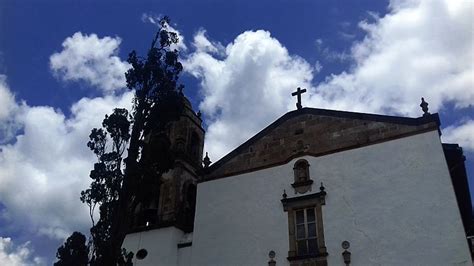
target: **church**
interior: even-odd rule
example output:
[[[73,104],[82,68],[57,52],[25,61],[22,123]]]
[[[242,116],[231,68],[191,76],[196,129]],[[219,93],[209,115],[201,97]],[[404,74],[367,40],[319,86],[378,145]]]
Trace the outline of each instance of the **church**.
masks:
[[[428,113],[427,103],[422,99],[422,116],[413,118],[330,110],[302,107],[301,95],[305,90],[298,89],[293,96],[298,96],[297,109],[285,114],[215,163],[203,151],[205,133],[200,114],[195,112],[187,99],[183,97],[185,110],[180,119],[172,124],[168,130],[172,148],[176,155],[174,168],[162,176],[160,191],[150,203],[137,209],[133,226],[124,241],[123,248],[134,253],[133,265],[180,266],[249,266],[266,265],[270,266],[385,265],[472,265],[471,244],[468,239],[471,234],[471,204],[462,149],[456,144],[442,144],[439,115]]]

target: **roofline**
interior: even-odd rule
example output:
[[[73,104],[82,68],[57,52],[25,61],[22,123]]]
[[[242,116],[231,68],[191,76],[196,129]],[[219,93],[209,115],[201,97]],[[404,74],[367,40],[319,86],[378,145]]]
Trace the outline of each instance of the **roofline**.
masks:
[[[307,114],[319,115],[343,118],[348,118],[380,122],[386,122],[398,124],[417,126],[433,122],[435,122],[439,129],[440,121],[438,113],[425,115],[421,117],[415,118],[404,117],[374,114],[343,111],[324,109],[304,107],[304,108],[288,112],[269,125],[252,137],[214,163],[206,169],[206,174],[209,174],[231,159],[243,149],[250,145],[287,120],[298,115]]]

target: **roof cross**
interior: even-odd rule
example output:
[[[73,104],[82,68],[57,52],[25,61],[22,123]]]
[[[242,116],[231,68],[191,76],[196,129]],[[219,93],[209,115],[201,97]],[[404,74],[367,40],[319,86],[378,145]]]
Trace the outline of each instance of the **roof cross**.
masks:
[[[306,89],[302,89],[299,87],[298,86],[297,91],[296,91],[292,93],[292,96],[297,96],[297,101],[296,105],[297,109],[302,109],[301,98],[301,94],[305,93],[307,91]]]

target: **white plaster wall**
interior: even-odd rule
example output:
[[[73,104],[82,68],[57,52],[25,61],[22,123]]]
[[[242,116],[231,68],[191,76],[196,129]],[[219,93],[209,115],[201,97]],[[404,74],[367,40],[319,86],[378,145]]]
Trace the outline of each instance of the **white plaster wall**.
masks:
[[[129,252],[130,251],[136,254],[138,250],[143,248],[148,251],[148,255],[142,260],[137,260],[134,256],[133,263],[137,266],[178,266],[178,251],[177,244],[184,234],[181,230],[174,227],[168,227],[153,230],[135,233],[127,235],[122,246]]]
[[[179,248],[178,251],[178,266],[188,266],[192,265],[192,246],[188,246],[188,247]]]
[[[310,174],[314,181],[313,192],[318,192],[320,181],[324,182],[327,191],[326,204],[323,208],[323,220],[329,265],[343,265],[341,242],[346,240],[351,243],[352,265],[472,265],[453,189],[437,131],[434,131],[405,138],[320,157],[304,157],[310,164]],[[286,259],[288,250],[288,220],[280,201],[285,188],[289,197],[295,196],[294,190],[290,185],[293,181],[293,164],[298,158],[285,165],[198,184],[197,204],[192,251],[193,265],[267,265],[269,250],[275,250],[277,265],[290,265]]]

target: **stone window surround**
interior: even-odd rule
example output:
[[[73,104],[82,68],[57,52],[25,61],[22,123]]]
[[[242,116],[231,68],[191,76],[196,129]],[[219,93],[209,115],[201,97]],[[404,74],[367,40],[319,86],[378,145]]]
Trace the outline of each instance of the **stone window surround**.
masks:
[[[322,266],[327,266],[327,257],[328,255],[324,239],[324,232],[322,216],[322,205],[325,205],[325,201],[326,191],[321,191],[317,193],[291,198],[285,198],[281,200],[284,211],[288,213],[289,250],[287,258],[291,266],[307,265]],[[314,208],[316,216],[316,229],[317,233],[318,253],[300,256],[297,255],[296,244],[296,228],[295,221],[296,210],[305,209],[308,208]]]

